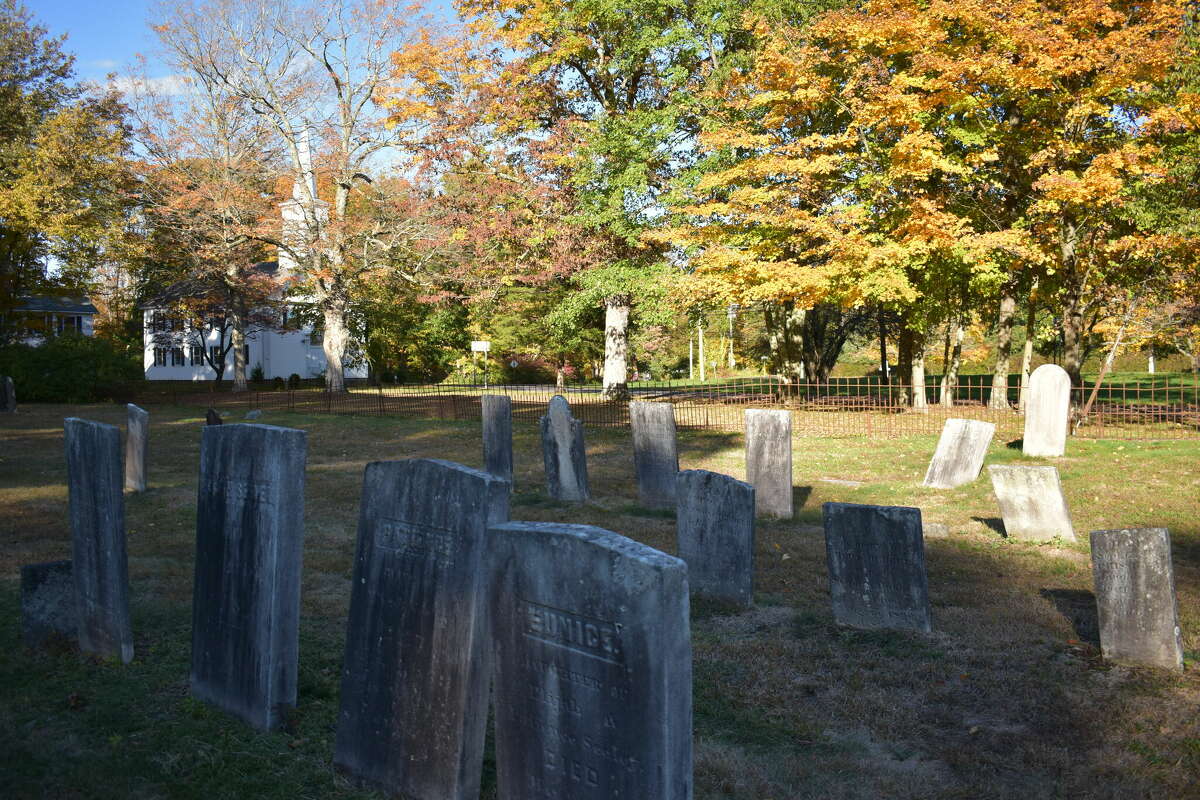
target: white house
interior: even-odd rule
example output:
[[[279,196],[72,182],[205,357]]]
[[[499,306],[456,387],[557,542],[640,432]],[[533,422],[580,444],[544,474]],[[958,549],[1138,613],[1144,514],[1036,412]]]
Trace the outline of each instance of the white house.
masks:
[[[26,296],[21,298],[20,304],[13,309],[10,316],[12,322],[19,330],[18,338],[26,344],[37,345],[42,343],[47,335],[60,335],[66,333],[76,333],[86,336],[94,336],[94,319],[99,310],[85,297]]]

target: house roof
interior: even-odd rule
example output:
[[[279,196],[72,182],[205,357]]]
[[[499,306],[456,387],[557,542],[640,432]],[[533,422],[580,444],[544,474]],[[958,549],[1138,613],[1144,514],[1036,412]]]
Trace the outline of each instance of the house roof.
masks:
[[[21,297],[20,304],[15,307],[14,311],[24,311],[48,313],[95,315],[99,313],[97,308],[85,297],[29,296]]]

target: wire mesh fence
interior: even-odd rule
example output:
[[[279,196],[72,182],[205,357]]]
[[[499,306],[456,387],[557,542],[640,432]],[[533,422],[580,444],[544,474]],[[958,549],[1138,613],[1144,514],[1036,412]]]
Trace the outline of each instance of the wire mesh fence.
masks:
[[[637,382],[630,385],[630,400],[672,403],[679,429],[742,432],[747,408],[787,409],[792,412],[794,437],[890,437],[939,433],[947,418],[967,418],[993,422],[1006,441],[1022,436],[1022,387],[1011,379],[1005,397],[994,402],[991,375],[962,375],[953,391],[942,391],[939,375],[931,378],[916,398],[908,385],[869,377],[834,378],[824,382],[798,382],[772,377],[734,379],[704,383]],[[488,387],[468,384],[370,385],[363,383],[334,394],[318,387],[250,391],[235,393],[162,388],[148,399],[188,405],[278,410],[309,413],[448,420],[478,420],[481,394],[504,394],[512,399],[514,424],[536,425],[554,394],[566,396],[576,417],[593,427],[628,427],[628,402],[606,400],[597,386],[496,385]],[[1105,382],[1088,408],[1092,387],[1073,389],[1071,426],[1074,435],[1091,438],[1200,438],[1200,376],[1175,374],[1133,381]]]

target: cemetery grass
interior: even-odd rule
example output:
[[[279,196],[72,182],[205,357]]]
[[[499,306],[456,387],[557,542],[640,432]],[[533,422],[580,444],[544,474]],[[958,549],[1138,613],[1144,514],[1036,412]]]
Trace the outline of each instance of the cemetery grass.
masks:
[[[1057,463],[1080,542],[1036,545],[1004,539],[987,475],[957,490],[920,488],[936,436],[885,441],[860,438],[795,440],[796,520],[758,523],[756,607],[744,612],[697,598],[692,607],[696,797],[745,799],[919,797],[1197,797],[1200,774],[1200,516],[1200,442],[1071,441],[1062,460],[1027,459],[1003,441],[993,441],[987,463]],[[479,423],[317,416],[268,411],[261,421],[309,431],[298,707],[280,732],[259,733],[188,696],[196,489],[202,409],[151,406],[149,492],[125,500],[136,659],[127,666],[83,656],[64,643],[36,653],[19,646],[19,565],[70,557],[61,418],[72,415],[123,425],[123,406],[27,406],[0,421],[0,781],[7,798],[162,797],[364,798],[378,796],[333,773],[331,763],[362,470],[368,461],[423,456],[481,465]],[[827,501],[914,505],[951,533],[926,542],[934,634],[852,631],[834,625],[829,605],[820,506]],[[1106,664],[1099,657],[1086,532],[1094,529],[1151,525],[1170,527],[1187,666],[1183,675]],[[637,501],[628,431],[587,430],[592,502],[579,508],[554,502],[545,493],[536,430],[516,427],[513,518],[597,524],[673,554],[674,515],[642,508]],[[680,465],[745,476],[740,434],[688,432],[680,436]],[[486,763],[483,798],[494,798],[494,763]]]

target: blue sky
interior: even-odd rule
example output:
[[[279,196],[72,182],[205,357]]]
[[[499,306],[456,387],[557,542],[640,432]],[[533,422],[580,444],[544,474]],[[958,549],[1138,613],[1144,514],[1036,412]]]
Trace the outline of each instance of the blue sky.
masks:
[[[146,23],[150,11],[156,4],[155,0],[25,0],[27,7],[37,21],[53,35],[68,34],[65,50],[77,56],[76,69],[78,78],[99,81],[112,71],[127,72],[139,53],[151,58],[150,75],[155,76],[165,72],[161,67],[157,68],[153,56],[157,46],[156,38]]]

